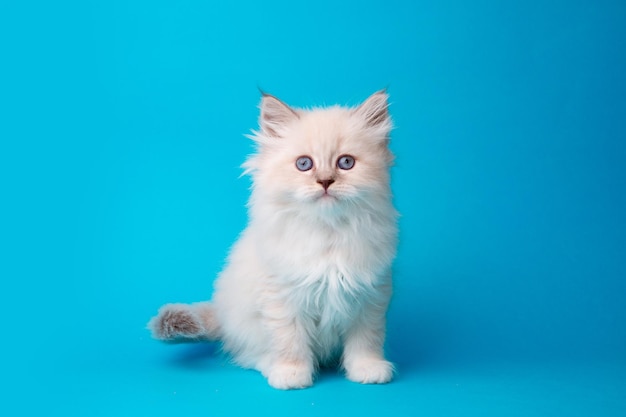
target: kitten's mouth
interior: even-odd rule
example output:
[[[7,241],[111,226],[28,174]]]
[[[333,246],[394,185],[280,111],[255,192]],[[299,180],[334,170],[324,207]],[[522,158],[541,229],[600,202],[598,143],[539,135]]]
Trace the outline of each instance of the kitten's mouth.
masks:
[[[321,206],[333,206],[342,202],[344,198],[341,194],[332,189],[330,190],[315,190],[315,192],[311,193],[306,200],[309,204],[313,204]]]
[[[338,200],[337,196],[333,194],[328,192],[329,191],[325,191],[321,193],[317,198],[318,201],[322,201],[327,202],[336,201]]]

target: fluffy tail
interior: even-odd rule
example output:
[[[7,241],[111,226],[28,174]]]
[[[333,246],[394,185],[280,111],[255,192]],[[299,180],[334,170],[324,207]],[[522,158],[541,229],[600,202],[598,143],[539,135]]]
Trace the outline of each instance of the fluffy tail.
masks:
[[[160,308],[158,314],[149,321],[148,327],[151,331],[154,338],[159,340],[173,342],[187,342],[205,340],[213,341],[219,339],[220,335],[220,327],[216,318],[214,309],[211,303],[206,302],[191,304],[167,304]]]

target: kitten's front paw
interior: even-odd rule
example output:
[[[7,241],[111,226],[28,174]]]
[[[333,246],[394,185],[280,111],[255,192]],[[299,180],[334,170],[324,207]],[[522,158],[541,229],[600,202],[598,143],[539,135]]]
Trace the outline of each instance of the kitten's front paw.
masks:
[[[364,358],[351,361],[351,364],[345,364],[347,378],[352,381],[365,384],[380,384],[389,382],[392,379],[394,370],[393,364],[383,359]]]
[[[162,307],[159,311],[158,315],[150,320],[148,327],[152,332],[154,338],[165,341],[174,341],[180,339],[196,339],[200,337],[204,334],[204,330],[198,317],[190,309],[186,304],[169,304]]]
[[[295,389],[300,389],[308,387],[313,384],[313,370],[308,366],[304,364],[292,363],[283,363],[274,365],[268,375],[268,384],[274,388],[284,390]]]

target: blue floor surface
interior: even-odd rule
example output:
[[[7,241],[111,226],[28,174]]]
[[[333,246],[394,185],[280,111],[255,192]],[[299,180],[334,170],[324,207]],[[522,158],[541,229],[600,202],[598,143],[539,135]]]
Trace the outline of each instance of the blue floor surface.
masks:
[[[626,365],[616,363],[502,363],[400,367],[395,380],[390,384],[378,386],[365,386],[349,382],[335,370],[322,370],[313,388],[297,391],[278,391],[271,388],[259,373],[234,367],[222,356],[216,355],[215,348],[207,344],[163,346],[138,333],[134,340],[119,340],[117,346],[96,349],[73,364],[51,367],[36,374],[24,375],[18,385],[3,389],[6,396],[2,406],[12,410],[12,415],[107,416],[169,415],[210,416],[274,415],[279,416],[362,415],[433,416],[622,416],[626,410]]]

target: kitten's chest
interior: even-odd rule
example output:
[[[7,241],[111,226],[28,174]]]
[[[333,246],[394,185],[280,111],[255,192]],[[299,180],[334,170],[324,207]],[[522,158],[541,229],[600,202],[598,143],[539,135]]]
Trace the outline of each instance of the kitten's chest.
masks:
[[[272,282],[294,294],[296,303],[308,306],[321,316],[341,315],[340,313],[349,313],[352,305],[358,305],[367,293],[371,293],[387,275],[395,252],[395,225],[391,222],[367,222],[355,215],[348,222],[332,225],[286,216],[281,222],[261,223],[253,230],[260,264],[264,267],[264,275],[271,278]]]
[[[368,290],[358,285],[357,281],[348,279],[343,271],[330,265],[324,274],[310,278],[300,285],[293,288],[295,306],[299,311],[301,316],[309,317],[313,323],[318,339],[332,338],[345,332],[352,322],[358,315],[362,302],[368,298]]]
[[[375,274],[384,251],[380,250],[385,242],[377,242],[373,239],[364,237],[365,231],[345,226],[336,228],[311,224],[304,226],[285,224],[274,234],[272,243],[267,242],[263,243],[262,250],[271,261],[270,267],[277,269],[279,274],[288,278],[299,279],[316,282],[343,282],[348,284],[359,275],[364,280],[368,274]]]
[[[300,246],[293,246],[289,265],[285,266],[284,276],[287,281],[286,285],[292,289],[296,302],[310,317],[314,318],[321,332],[341,328],[355,316],[361,304],[372,290],[377,279],[377,275],[370,263],[374,251],[353,237],[319,233]]]

